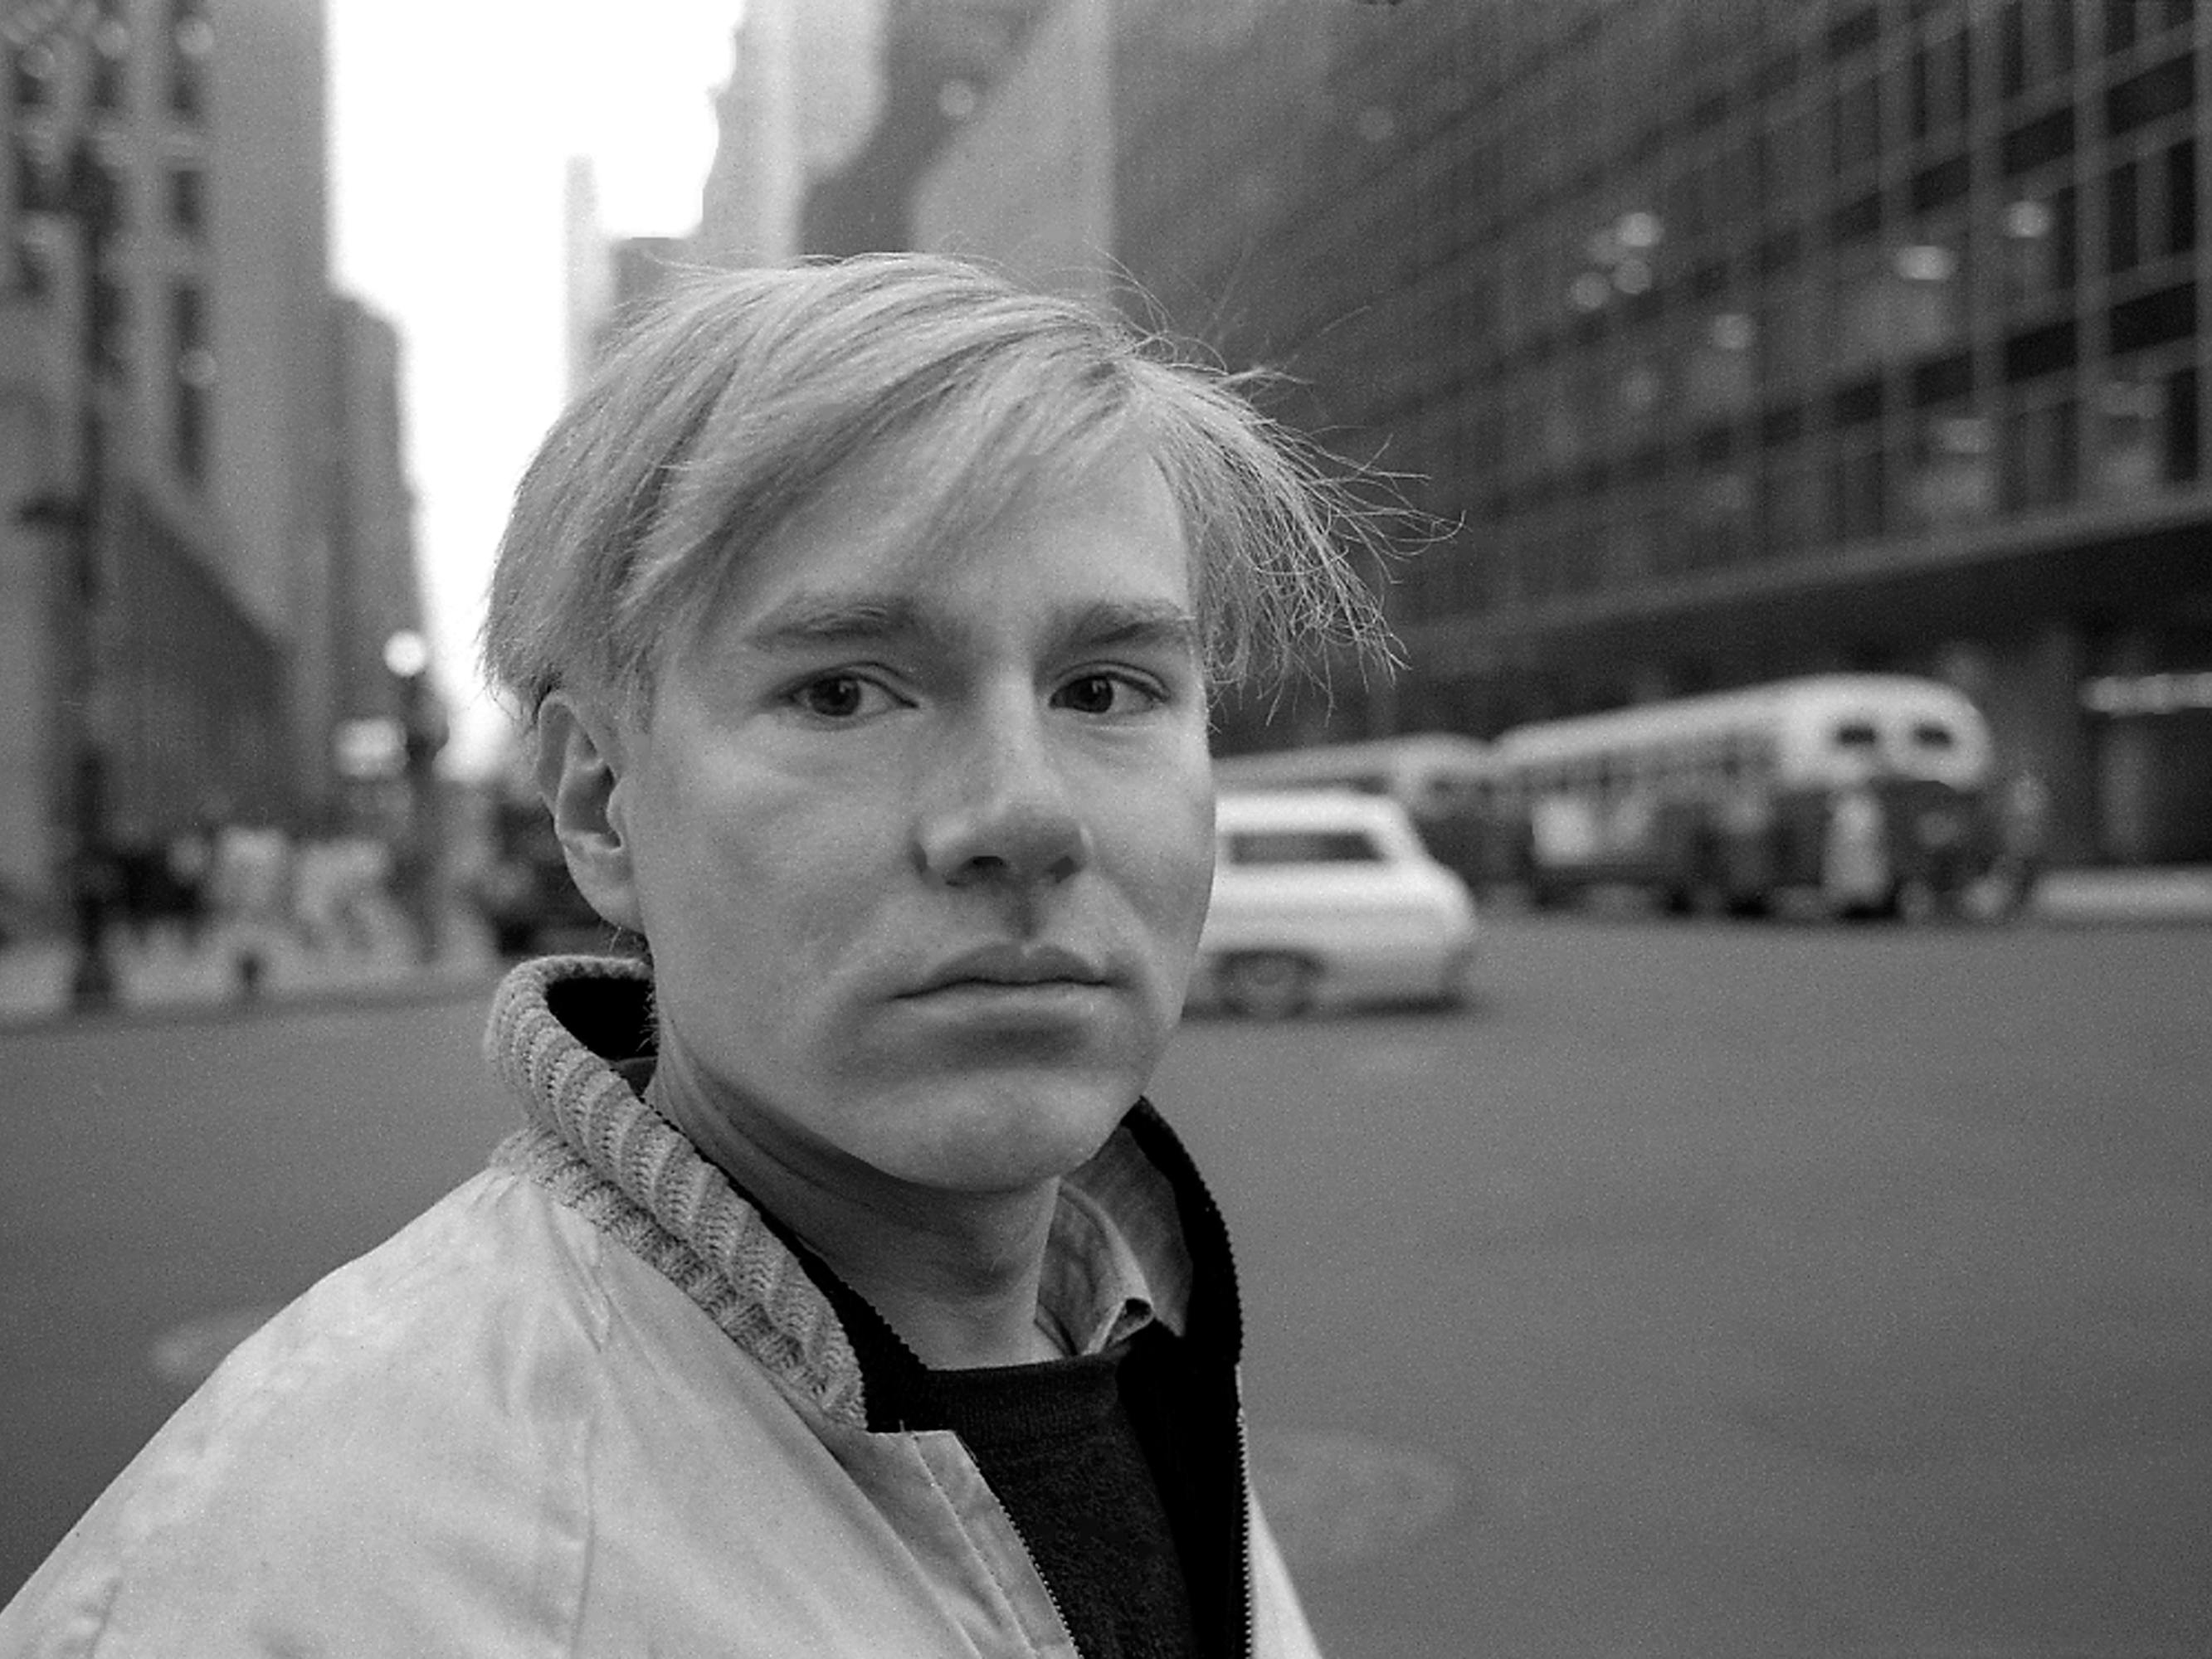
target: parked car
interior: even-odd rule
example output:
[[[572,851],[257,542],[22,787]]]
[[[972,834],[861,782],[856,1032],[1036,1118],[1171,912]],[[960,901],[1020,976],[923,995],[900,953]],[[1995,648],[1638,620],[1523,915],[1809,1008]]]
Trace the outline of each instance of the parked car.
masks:
[[[1476,911],[1466,882],[1428,853],[1403,805],[1386,798],[1334,790],[1285,790],[1224,794],[1218,801],[1217,867],[1211,906],[1201,938],[1194,1006],[1217,1005],[1249,1018],[1283,1018],[1319,1006],[1395,1001],[1454,1005],[1467,995],[1477,934]]]

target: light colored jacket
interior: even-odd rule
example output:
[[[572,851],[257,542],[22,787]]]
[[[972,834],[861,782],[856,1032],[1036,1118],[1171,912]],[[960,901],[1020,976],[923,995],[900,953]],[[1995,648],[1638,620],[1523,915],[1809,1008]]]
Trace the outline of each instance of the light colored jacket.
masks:
[[[548,987],[567,1015],[634,974],[606,963],[555,959],[517,969],[496,998],[488,1050],[527,1108],[529,1124],[477,1175],[380,1248],[326,1278],[240,1347],[151,1441],[0,1615],[0,1656],[434,1655],[880,1656],[921,1659],[1075,1653],[1029,1551],[953,1432],[871,1432],[857,1361],[833,1310],[755,1212],[548,1008]],[[1127,1128],[1068,1183],[1090,1224],[1103,1214],[1142,1266],[1162,1319],[1178,1329],[1194,1270],[1176,1213],[1192,1201],[1185,1172],[1165,1173]],[[1247,1480],[1243,1496],[1253,1653],[1268,1659],[1307,1659],[1314,1642]]]

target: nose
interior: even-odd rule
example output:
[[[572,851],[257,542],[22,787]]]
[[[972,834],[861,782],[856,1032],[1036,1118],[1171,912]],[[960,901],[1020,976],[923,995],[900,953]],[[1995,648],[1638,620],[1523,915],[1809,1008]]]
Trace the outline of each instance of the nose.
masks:
[[[925,786],[926,805],[916,839],[919,860],[929,878],[953,887],[1000,887],[1023,892],[1058,884],[1089,866],[1092,852],[1091,833],[1063,775],[1038,710],[1030,709],[1020,716],[984,720],[960,737],[957,752],[933,763],[936,776]]]

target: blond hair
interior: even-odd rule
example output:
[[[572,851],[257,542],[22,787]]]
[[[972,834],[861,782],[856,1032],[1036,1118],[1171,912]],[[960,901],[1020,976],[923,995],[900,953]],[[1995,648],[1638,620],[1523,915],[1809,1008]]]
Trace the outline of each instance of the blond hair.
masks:
[[[1385,550],[1377,520],[1318,452],[1255,409],[1237,378],[1084,302],[1024,290],[975,264],[933,256],[897,253],[775,269],[694,273],[621,339],[592,383],[554,425],[521,480],[496,561],[482,644],[488,678],[529,715],[559,686],[604,695],[642,718],[664,652],[702,623],[729,573],[848,468],[914,462],[915,534],[941,537],[987,520],[1039,475],[1091,465],[1113,446],[1133,442],[1160,466],[1184,520],[1208,674],[1217,682],[1279,683],[1291,670],[1347,652],[1366,663],[1390,654],[1379,605],[1356,570],[1357,554]]]

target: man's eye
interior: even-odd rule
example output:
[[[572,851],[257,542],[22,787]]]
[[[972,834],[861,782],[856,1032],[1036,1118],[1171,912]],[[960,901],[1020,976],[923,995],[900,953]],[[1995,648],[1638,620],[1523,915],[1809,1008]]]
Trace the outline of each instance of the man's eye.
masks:
[[[1118,676],[1102,673],[1082,675],[1065,684],[1053,699],[1057,705],[1085,714],[1126,714],[1158,703],[1159,695],[1138,684]]]
[[[792,702],[804,713],[823,720],[844,720],[881,713],[896,705],[889,692],[879,684],[858,675],[841,673],[820,677],[800,684],[790,695]]]

